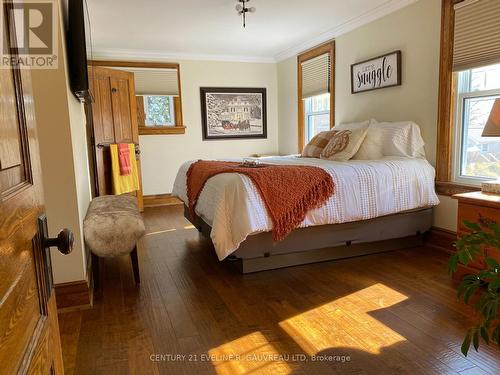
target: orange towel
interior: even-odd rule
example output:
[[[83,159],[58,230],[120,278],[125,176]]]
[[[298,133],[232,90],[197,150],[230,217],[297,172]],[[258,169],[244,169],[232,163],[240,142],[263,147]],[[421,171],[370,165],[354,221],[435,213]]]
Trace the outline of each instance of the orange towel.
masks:
[[[121,143],[119,144],[118,145],[118,157],[119,161],[120,175],[125,176],[127,176],[131,174],[132,170],[132,166],[130,160],[130,151],[129,144]]]
[[[190,213],[194,218],[194,209],[198,198],[207,180],[220,173],[238,173],[247,175],[254,183],[262,198],[273,224],[273,240],[277,242],[283,239],[303,221],[308,211],[320,206],[334,193],[335,185],[330,175],[321,168],[309,166],[281,165],[273,165],[265,164],[258,167],[245,167],[236,162],[210,161],[199,160],[191,165],[187,173],[187,191]]]

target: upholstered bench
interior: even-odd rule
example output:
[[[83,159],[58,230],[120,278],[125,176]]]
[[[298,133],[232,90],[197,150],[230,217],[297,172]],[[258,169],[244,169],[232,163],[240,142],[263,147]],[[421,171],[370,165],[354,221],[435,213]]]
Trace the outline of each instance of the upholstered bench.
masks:
[[[99,257],[103,257],[108,258],[121,256],[130,254],[134,276],[136,283],[140,283],[137,249],[137,242],[145,234],[145,228],[143,220],[138,208],[135,197],[126,195],[120,195],[116,196],[103,196],[95,198],[91,201],[83,226],[85,242],[92,253],[92,264],[93,270],[94,284],[97,288],[99,284]]]

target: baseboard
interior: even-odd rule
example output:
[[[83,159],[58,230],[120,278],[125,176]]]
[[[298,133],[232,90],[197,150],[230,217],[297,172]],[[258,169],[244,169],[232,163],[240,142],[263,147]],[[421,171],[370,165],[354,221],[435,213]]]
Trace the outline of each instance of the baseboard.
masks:
[[[456,232],[436,227],[432,227],[430,231],[427,232],[425,239],[425,245],[450,254],[455,252],[454,242],[456,241],[457,237]]]
[[[154,207],[172,205],[176,205],[183,204],[183,202],[176,197],[172,196],[172,194],[159,194],[157,195],[147,195],[143,196],[144,204],[145,207]]]
[[[55,290],[58,312],[63,312],[91,308],[93,301],[93,296],[91,282],[92,281],[82,280],[78,281],[58,284],[55,285]]]

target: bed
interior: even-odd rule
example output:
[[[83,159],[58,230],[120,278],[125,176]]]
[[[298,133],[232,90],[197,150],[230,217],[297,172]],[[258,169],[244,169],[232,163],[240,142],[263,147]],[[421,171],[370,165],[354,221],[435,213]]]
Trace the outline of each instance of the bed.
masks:
[[[440,203],[434,189],[434,169],[424,158],[386,157],[379,160],[350,160],[346,162],[336,162],[322,159],[288,156],[260,158],[262,162],[270,164],[309,165],[321,168],[331,175],[336,186],[336,191],[322,207],[309,211],[301,225],[281,242],[273,244],[271,233],[272,224],[262,200],[248,176],[237,174],[220,174],[209,179],[199,197],[194,217],[186,213],[186,217],[204,234],[211,239],[219,260],[229,259],[236,260],[240,270],[244,273],[391,250],[417,245],[421,242],[422,234],[431,228],[432,220],[432,207]],[[173,195],[179,197],[187,206],[186,183],[186,174],[192,162],[186,162],[180,167],[174,184]]]

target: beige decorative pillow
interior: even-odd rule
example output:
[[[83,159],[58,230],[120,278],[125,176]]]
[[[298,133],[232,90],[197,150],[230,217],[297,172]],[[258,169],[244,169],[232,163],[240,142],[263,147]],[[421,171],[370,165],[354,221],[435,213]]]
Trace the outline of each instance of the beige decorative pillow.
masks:
[[[333,136],[335,135],[336,131],[323,131],[314,136],[311,140],[304,148],[301,157],[319,158],[323,150],[327,145]]]
[[[321,159],[326,159],[336,161],[347,161],[353,157],[359,149],[368,131],[367,127],[358,129],[348,130],[341,130],[335,131],[335,133],[321,153],[320,155]]]

